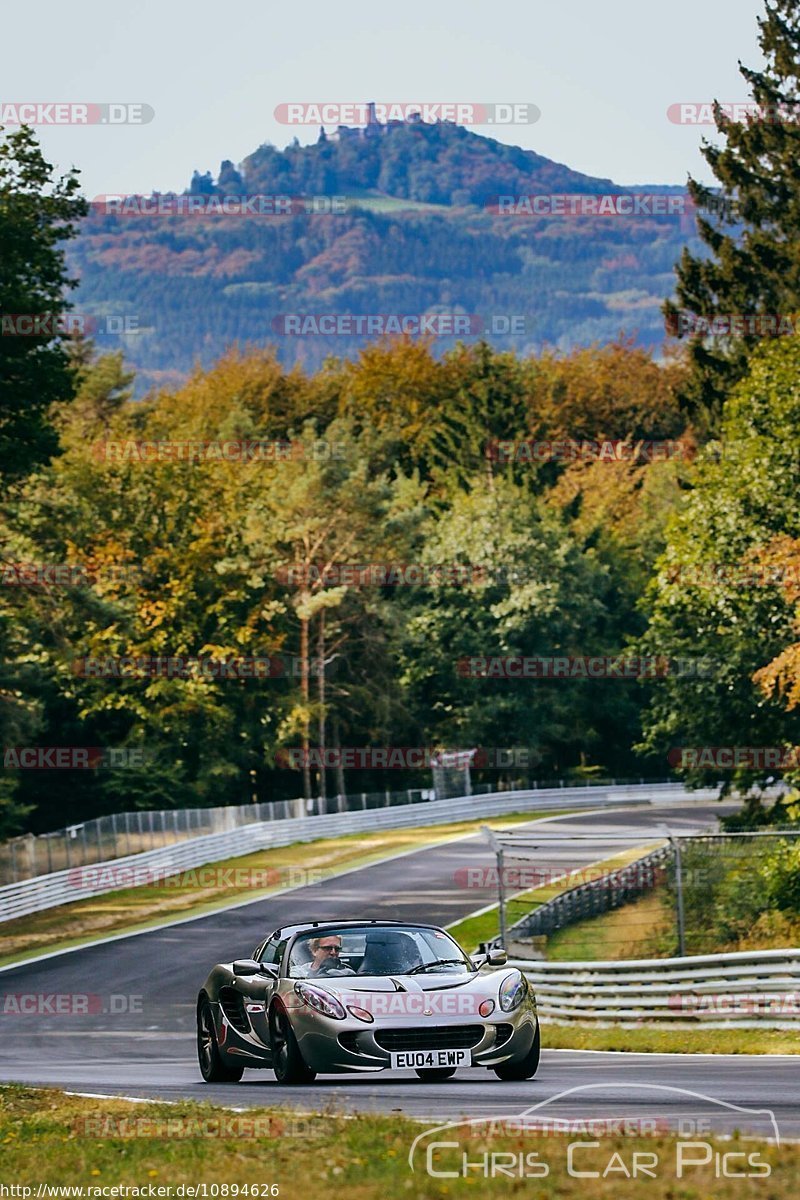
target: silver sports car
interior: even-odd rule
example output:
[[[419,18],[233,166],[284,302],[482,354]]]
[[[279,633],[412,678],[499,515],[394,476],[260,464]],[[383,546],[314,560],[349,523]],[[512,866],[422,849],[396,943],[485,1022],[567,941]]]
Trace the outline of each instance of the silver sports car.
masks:
[[[424,1080],[447,1080],[460,1067],[487,1067],[503,1080],[523,1080],[534,1076],[539,1063],[540,1037],[534,994],[520,970],[507,968],[504,950],[468,957],[447,932],[435,926],[384,921],[348,920],[297,924],[277,929],[253,952],[253,957],[215,966],[200,991],[197,1006],[198,1054],[202,1077],[208,1082],[240,1081],[245,1068],[272,1068],[279,1082],[289,1084],[310,1083],[318,1073],[373,1072],[388,1069],[412,1069]]]

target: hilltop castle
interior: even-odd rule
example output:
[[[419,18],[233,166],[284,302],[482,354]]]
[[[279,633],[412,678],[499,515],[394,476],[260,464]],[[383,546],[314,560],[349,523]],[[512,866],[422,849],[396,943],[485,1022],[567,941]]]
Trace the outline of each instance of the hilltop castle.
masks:
[[[366,123],[362,125],[351,126],[339,124],[334,132],[328,135],[321,125],[318,142],[330,141],[361,140],[384,136],[393,127],[422,122],[422,116],[418,113],[410,113],[406,119],[390,119],[383,123],[378,120],[375,101],[371,101],[366,105],[367,113]]]

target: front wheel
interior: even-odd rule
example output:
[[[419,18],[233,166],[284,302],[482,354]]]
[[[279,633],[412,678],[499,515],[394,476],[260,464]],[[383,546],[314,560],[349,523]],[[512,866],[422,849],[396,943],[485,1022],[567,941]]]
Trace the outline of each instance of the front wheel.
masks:
[[[271,1041],[273,1069],[278,1082],[285,1085],[293,1085],[313,1082],[317,1073],[308,1067],[302,1057],[298,1044],[287,1015],[283,1008],[277,1007],[273,1012],[271,1020]]]
[[[199,1007],[197,1017],[197,1040],[198,1058],[202,1077],[206,1083],[214,1083],[237,1082],[241,1080],[244,1068],[240,1066],[230,1067],[223,1061],[218,1044],[213,1013],[210,1002],[204,998]]]
[[[414,1070],[420,1079],[427,1082],[437,1082],[446,1080],[452,1077],[456,1074],[456,1068],[423,1068]]]
[[[519,1062],[507,1062],[493,1068],[498,1078],[505,1081],[521,1081],[531,1078],[535,1075],[538,1068],[540,1057],[540,1030],[537,1022],[533,1044],[524,1059]]]

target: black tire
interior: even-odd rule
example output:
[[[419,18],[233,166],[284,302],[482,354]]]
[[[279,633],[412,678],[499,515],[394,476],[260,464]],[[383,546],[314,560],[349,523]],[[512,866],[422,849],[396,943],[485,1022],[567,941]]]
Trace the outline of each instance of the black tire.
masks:
[[[245,1067],[240,1066],[230,1067],[222,1058],[218,1043],[212,1007],[208,999],[203,999],[198,1007],[197,1020],[197,1047],[200,1070],[205,1083],[231,1083],[240,1081]]]
[[[429,1068],[415,1069],[415,1072],[420,1079],[426,1082],[438,1082],[447,1080],[455,1075],[457,1068]]]
[[[316,1072],[310,1069],[303,1059],[295,1036],[285,1010],[279,1005],[272,1009],[270,1024],[272,1057],[273,1069],[278,1082],[289,1086],[313,1082],[316,1077]]]
[[[518,1062],[510,1061],[495,1067],[493,1069],[498,1078],[505,1081],[522,1081],[533,1077],[536,1073],[539,1065],[540,1055],[540,1030],[537,1022],[533,1044],[524,1059]]]

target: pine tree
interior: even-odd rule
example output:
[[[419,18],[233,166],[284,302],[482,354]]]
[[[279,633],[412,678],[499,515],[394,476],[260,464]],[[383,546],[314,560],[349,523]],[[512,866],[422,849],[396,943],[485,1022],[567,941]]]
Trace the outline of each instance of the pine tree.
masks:
[[[703,140],[702,152],[722,190],[712,190],[689,178],[688,190],[703,215],[698,217],[699,235],[710,253],[696,257],[686,248],[677,267],[677,303],[671,300],[663,306],[669,330],[688,337],[692,370],[682,401],[695,419],[715,425],[725,395],[746,370],[750,349],[762,339],[791,330],[793,314],[800,313],[800,3],[796,0],[767,0],[765,17],[758,18],[759,42],[767,64],[762,72],[739,65],[739,71],[748,84],[758,111],[744,122],[735,122],[715,102],[714,113],[717,131],[725,135],[726,145],[718,146]],[[710,338],[694,317],[719,318],[724,334]],[[731,324],[729,335],[726,319],[741,314],[758,319]]]
[[[32,130],[24,125],[0,140],[0,379],[0,476],[5,482],[22,475],[55,452],[58,439],[50,417],[52,404],[68,400],[75,389],[63,333],[63,320],[70,306],[66,294],[78,282],[67,275],[63,244],[77,232],[77,223],[88,212],[86,201],[80,197],[77,172],[71,171],[59,178],[54,176],[52,166],[45,160]]]

